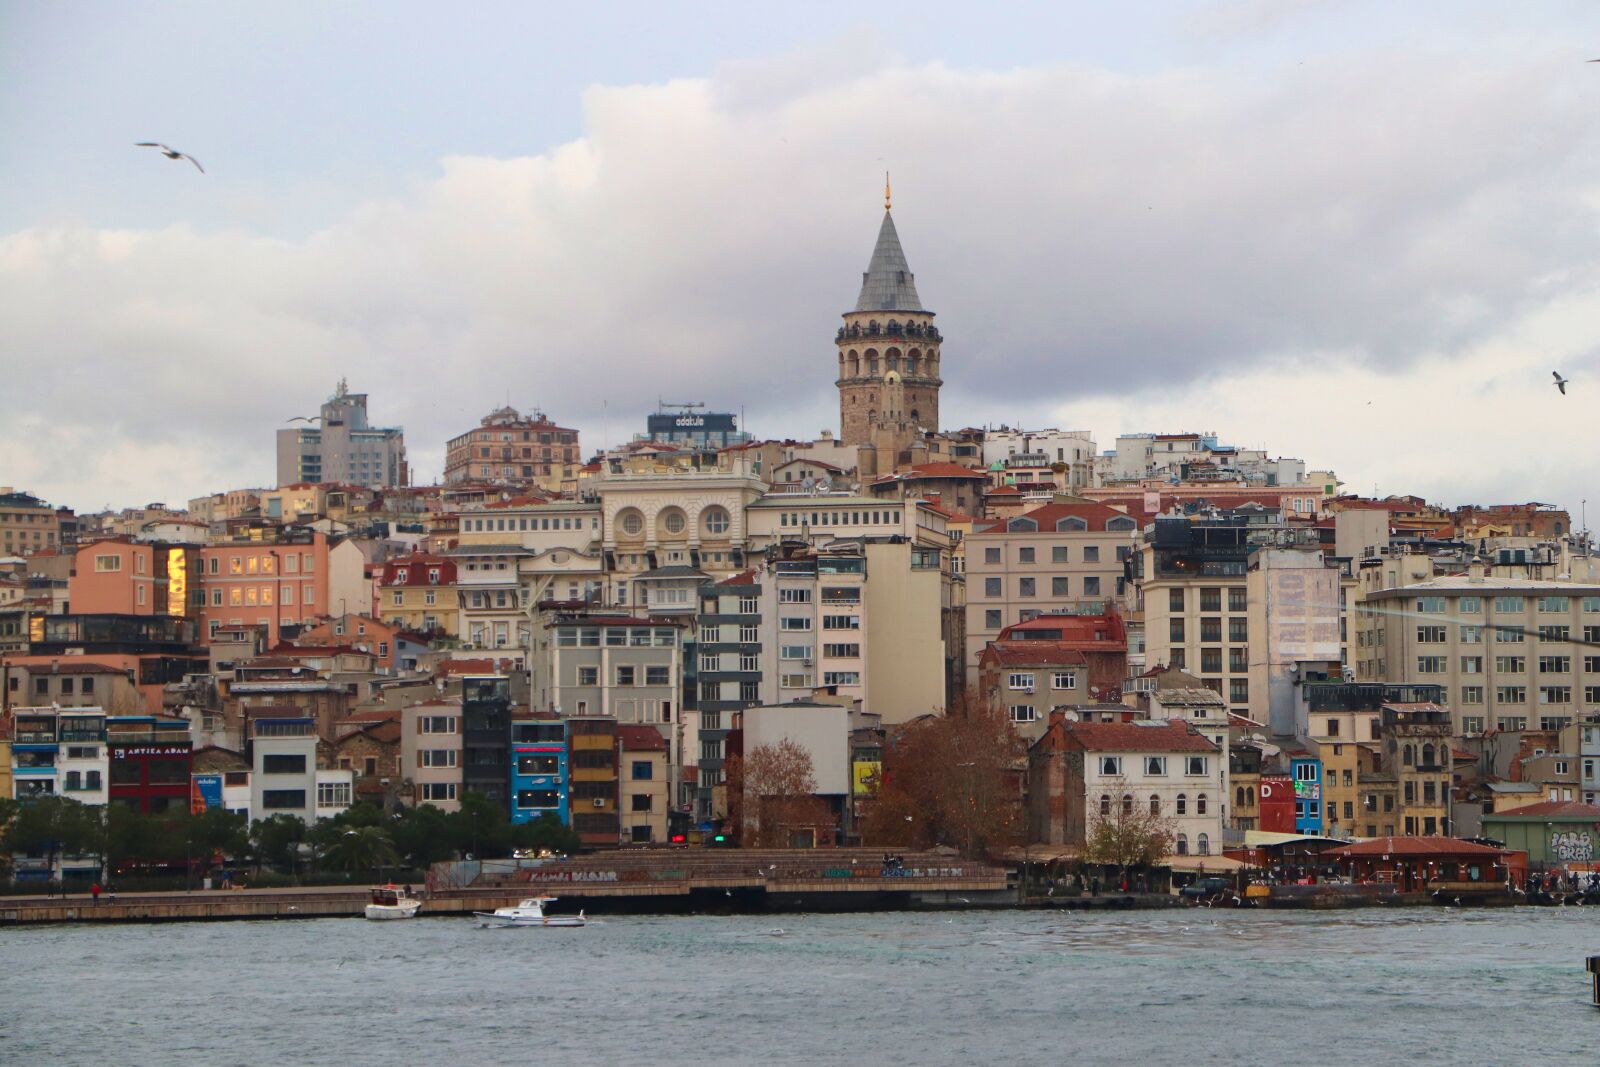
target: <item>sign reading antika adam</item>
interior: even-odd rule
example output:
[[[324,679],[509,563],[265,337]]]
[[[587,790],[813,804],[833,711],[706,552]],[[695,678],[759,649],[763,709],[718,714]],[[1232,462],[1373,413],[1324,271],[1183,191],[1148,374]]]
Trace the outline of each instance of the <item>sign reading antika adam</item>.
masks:
[[[112,758],[141,758],[182,757],[191,755],[191,748],[187,745],[149,745],[145,746],[115,747],[111,749]]]

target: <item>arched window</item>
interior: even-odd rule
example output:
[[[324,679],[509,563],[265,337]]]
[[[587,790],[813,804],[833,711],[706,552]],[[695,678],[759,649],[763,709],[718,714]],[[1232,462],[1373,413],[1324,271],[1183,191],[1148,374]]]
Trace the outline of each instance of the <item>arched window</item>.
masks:
[[[1034,519],[1023,517],[1010,519],[1007,525],[1008,532],[1037,532],[1038,528],[1038,524]]]
[[[719,505],[712,505],[702,510],[700,517],[700,522],[703,534],[711,536],[721,536],[726,534],[730,528],[731,522],[728,511]]]
[[[1408,767],[1414,765],[1414,747],[1410,744],[1406,744],[1403,748],[1403,764]]]
[[[618,528],[621,533],[629,537],[636,537],[643,533],[644,527],[644,521],[642,513],[637,508],[626,508],[619,512],[617,518]]]
[[[1176,837],[1176,851],[1178,855],[1188,855],[1188,840],[1186,834],[1180,833]]]
[[[1124,794],[1122,798],[1122,811],[1124,815],[1131,816],[1134,811],[1134,800],[1132,794]]]
[[[662,509],[657,515],[657,533],[673,537],[681,536],[687,528],[687,517],[682,509],[674,506]]]
[[[1082,531],[1087,530],[1087,523],[1084,519],[1074,516],[1070,516],[1058,520],[1055,527],[1058,532],[1073,531]]]
[[[1105,525],[1106,531],[1129,531],[1135,529],[1137,524],[1133,519],[1124,516],[1108,519]]]
[[[1236,807],[1242,807],[1246,806],[1245,792],[1245,788],[1241,786],[1236,788]]]
[[[1100,798],[1100,812],[1101,816],[1109,816],[1111,813],[1111,797],[1107,794],[1103,794]]]
[[[1187,795],[1181,793],[1176,797],[1175,804],[1176,815],[1187,815]]]
[[[1247,805],[1252,806],[1256,805],[1256,792],[1253,787],[1246,787]]]
[[[1207,833],[1200,833],[1197,838],[1197,853],[1202,856],[1209,855],[1209,842]]]
[[[865,352],[867,372],[868,376],[875,377],[879,374],[879,359],[878,352],[874,349],[869,349]]]
[[[1422,751],[1421,761],[1424,766],[1430,766],[1434,764],[1435,760],[1435,750],[1433,744],[1423,744]]]
[[[1152,794],[1149,799],[1149,814],[1154,817],[1159,816],[1161,807],[1159,795]]]
[[[1207,812],[1207,805],[1208,799],[1206,794],[1198,794],[1196,800],[1196,813],[1199,815],[1205,815]]]

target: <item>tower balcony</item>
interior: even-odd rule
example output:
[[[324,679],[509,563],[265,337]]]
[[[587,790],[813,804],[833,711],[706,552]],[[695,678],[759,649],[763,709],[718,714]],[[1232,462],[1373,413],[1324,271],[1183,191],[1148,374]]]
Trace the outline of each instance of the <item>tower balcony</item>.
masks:
[[[914,322],[903,323],[891,321],[886,324],[869,323],[865,326],[854,324],[839,328],[836,334],[836,343],[859,340],[898,340],[936,344],[942,342],[942,336],[936,326]]]
[[[911,374],[901,371],[901,384],[907,388],[928,387],[936,389],[942,386],[942,379],[936,376],[923,374]],[[863,374],[838,377],[835,383],[836,387],[860,385],[882,386],[884,382],[884,372],[874,375]]]

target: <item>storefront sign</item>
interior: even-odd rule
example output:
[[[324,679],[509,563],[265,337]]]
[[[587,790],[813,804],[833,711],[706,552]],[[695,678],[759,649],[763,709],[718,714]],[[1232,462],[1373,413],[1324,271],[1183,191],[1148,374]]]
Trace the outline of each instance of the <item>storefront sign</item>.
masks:
[[[111,751],[112,758],[148,758],[185,757],[191,755],[191,748],[187,745],[152,745],[147,746],[113,747]]]

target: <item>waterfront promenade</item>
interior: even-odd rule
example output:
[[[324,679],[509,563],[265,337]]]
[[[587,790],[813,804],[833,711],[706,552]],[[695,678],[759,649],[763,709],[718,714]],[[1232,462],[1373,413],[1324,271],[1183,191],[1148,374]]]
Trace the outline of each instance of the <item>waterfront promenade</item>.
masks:
[[[533,895],[548,894],[561,898],[557,911],[843,910],[1010,905],[1016,903],[1005,869],[938,853],[905,853],[886,863],[882,850],[842,849],[832,850],[624,850],[519,866],[511,861],[438,865],[428,879],[423,914],[462,914],[504,906]],[[0,925],[64,922],[116,922],[299,918],[361,915],[368,899],[369,887],[335,886],[117,894],[105,894],[97,904],[88,895],[0,897]]]

